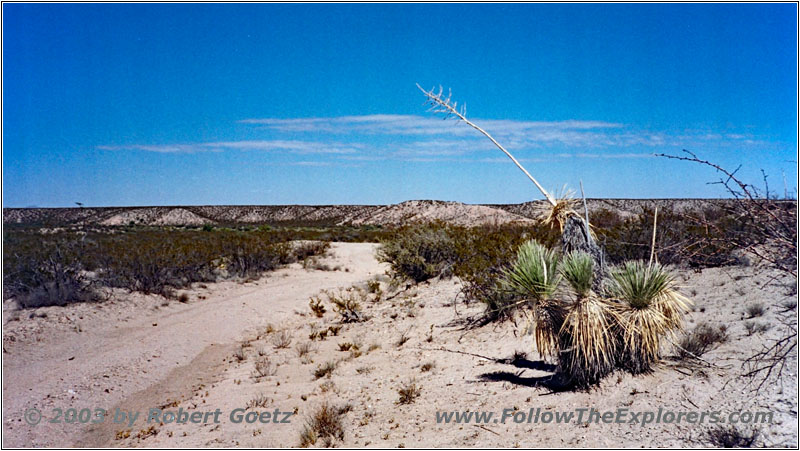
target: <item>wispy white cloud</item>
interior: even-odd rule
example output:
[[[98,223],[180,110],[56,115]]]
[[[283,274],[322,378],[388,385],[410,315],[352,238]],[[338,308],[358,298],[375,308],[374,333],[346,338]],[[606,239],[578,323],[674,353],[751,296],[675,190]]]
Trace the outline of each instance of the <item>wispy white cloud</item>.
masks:
[[[322,165],[388,160],[416,162],[452,161],[463,162],[505,162],[504,157],[494,158],[496,150],[493,144],[467,125],[455,120],[446,121],[434,116],[376,114],[372,115],[307,118],[255,118],[238,121],[261,129],[265,135],[274,139],[221,141],[156,145],[140,144],[98,147],[107,150],[134,150],[163,153],[186,153],[244,151],[259,151],[301,155],[327,155],[318,163],[294,162],[300,165]],[[573,158],[588,159],[638,159],[651,157],[653,153],[675,149],[700,147],[733,148],[765,146],[765,142],[748,133],[708,130],[688,130],[677,133],[637,129],[624,124],[591,120],[536,121],[475,119],[476,123],[485,128],[521,161],[539,162]]]
[[[296,154],[350,154],[358,152],[364,146],[357,143],[339,143],[290,140],[245,140],[241,141],[210,142],[158,145],[140,145],[98,146],[98,149],[115,151],[126,150],[133,150],[162,153],[184,153],[219,152],[232,150],[251,151],[281,151]]]
[[[412,136],[427,135],[458,136],[471,135],[476,133],[465,125],[455,121],[446,121],[434,116],[404,115],[384,115],[345,116],[322,118],[299,118],[281,119],[277,118],[245,119],[239,123],[258,125],[275,131],[297,133],[309,132],[337,134],[371,134]],[[622,124],[599,121],[590,121],[570,120],[545,122],[541,121],[485,120],[477,120],[476,122],[498,135],[509,135],[565,131],[622,128]]]

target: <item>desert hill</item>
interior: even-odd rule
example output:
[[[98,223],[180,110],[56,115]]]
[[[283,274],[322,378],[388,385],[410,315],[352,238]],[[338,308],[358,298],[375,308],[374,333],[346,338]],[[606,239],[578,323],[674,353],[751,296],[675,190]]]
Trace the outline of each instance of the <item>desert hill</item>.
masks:
[[[524,224],[540,216],[548,209],[545,201],[535,201],[517,204],[478,205],[447,201],[427,200],[412,200],[390,205],[320,205],[178,206],[51,208],[3,208],[3,224],[62,226],[77,225],[121,226],[126,225],[181,226],[261,224],[282,225],[316,225],[323,226],[346,225],[358,225],[395,226],[411,222],[426,222],[439,220],[460,225],[480,225],[517,223]],[[676,211],[696,210],[733,201],[720,199],[587,199],[589,213],[604,209],[614,210],[623,215],[638,213],[647,208],[670,208]]]

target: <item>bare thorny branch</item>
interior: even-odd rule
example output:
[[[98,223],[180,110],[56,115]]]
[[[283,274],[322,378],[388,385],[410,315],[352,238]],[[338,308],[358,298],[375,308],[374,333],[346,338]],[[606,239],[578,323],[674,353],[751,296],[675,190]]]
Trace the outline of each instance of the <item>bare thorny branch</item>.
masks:
[[[696,163],[708,166],[723,174],[723,178],[713,183],[723,185],[736,201],[736,206],[733,210],[736,220],[751,226],[747,231],[749,235],[739,245],[747,252],[766,262],[785,274],[791,275],[797,281],[797,261],[796,204],[793,214],[785,214],[775,200],[770,200],[766,172],[761,171],[764,184],[764,197],[760,196],[758,188],[743,181],[736,175],[741,166],[733,171],[728,171],[719,165],[697,157],[694,153],[684,150],[690,156],[680,156],[661,154],[656,156]],[[783,319],[784,331],[780,338],[764,345],[761,350],[744,360],[742,377],[756,384],[755,389],[757,392],[771,380],[780,379],[788,364],[788,360],[797,348],[798,328],[794,316]]]
[[[766,174],[762,171],[766,189],[765,196],[761,197],[758,188],[741,180],[736,174],[742,166],[733,171],[729,171],[717,164],[699,158],[693,153],[687,150],[682,151],[690,156],[681,156],[662,154],[656,155],[667,158],[697,163],[713,168],[725,176],[713,184],[721,184],[733,196],[736,203],[736,208],[732,212],[738,222],[748,225],[753,225],[751,233],[746,242],[737,243],[743,250],[768,263],[783,272],[797,277],[796,266],[797,234],[796,236],[795,218],[783,216],[780,204],[768,197],[769,192],[766,183]]]

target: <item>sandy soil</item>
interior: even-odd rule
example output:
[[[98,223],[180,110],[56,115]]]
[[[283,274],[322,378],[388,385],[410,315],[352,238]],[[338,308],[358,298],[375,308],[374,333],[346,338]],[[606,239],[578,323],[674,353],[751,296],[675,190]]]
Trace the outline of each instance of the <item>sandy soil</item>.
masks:
[[[552,392],[543,381],[553,370],[532,351],[532,336],[520,336],[521,323],[504,322],[476,328],[466,327],[469,318],[481,312],[482,306],[464,304],[457,296],[461,283],[454,278],[391,291],[382,266],[373,259],[374,244],[335,244],[330,262],[350,271],[307,270],[295,265],[248,283],[225,282],[189,290],[190,302],[163,304],[160,298],[125,295],[125,299],[101,304],[42,309],[21,315],[4,305],[3,400],[3,446],[91,446],[298,446],[305,421],[323,402],[343,409],[344,439],[335,443],[340,446],[407,447],[709,446],[705,436],[710,424],[553,424],[533,423],[437,424],[436,411],[492,411],[501,416],[503,409],[567,411],[577,408],[694,411],[773,411],[773,424],[760,426],[760,445],[797,448],[797,362],[795,353],[783,378],[755,393],[741,377],[741,361],[781,333],[779,318],[796,316],[796,309],[783,314],[782,303],[797,298],[785,285],[768,283],[768,272],[755,277],[753,268],[729,268],[679,272],[686,293],[697,303],[687,322],[689,329],[700,322],[728,325],[729,341],[704,355],[709,364],[675,362],[667,345],[664,364],[649,375],[614,374],[593,391]],[[142,417],[131,426],[107,421],[99,425],[24,423],[23,414],[29,408],[41,409],[47,420],[53,407],[140,411],[143,418],[151,408],[192,413],[222,411],[217,424],[146,423]],[[381,280],[381,300],[372,295],[361,303],[368,320],[344,325],[329,303],[322,319],[311,313],[307,300],[324,289],[364,286],[367,280]],[[288,423],[233,423],[229,413],[261,398],[264,403],[243,412],[292,412]],[[755,302],[767,307],[765,315],[751,320],[773,325],[768,331],[748,335],[744,310]],[[422,391],[411,404],[399,404],[398,389],[413,381]],[[254,365],[265,358],[276,368],[275,374],[257,378]],[[342,326],[337,335],[310,341],[311,332]],[[331,375],[315,378],[314,371],[329,361],[337,364]],[[292,338],[288,348],[275,347],[281,333]],[[358,344],[358,352],[339,350],[342,343]],[[311,351],[301,358],[298,347],[310,342]],[[528,353],[525,358],[512,359],[516,351]],[[233,357],[241,349],[244,360]]]

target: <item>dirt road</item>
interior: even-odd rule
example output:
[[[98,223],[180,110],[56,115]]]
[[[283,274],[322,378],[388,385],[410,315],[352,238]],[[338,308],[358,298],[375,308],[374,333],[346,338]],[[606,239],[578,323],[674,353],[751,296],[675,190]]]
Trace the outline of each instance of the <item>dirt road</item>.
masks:
[[[223,282],[208,288],[193,290],[191,302],[154,306],[155,298],[134,303],[116,302],[103,307],[102,312],[72,328],[56,327],[64,316],[71,320],[82,310],[73,307],[40,309],[48,317],[41,321],[41,329],[3,346],[3,447],[33,447],[107,444],[111,430],[74,423],[53,423],[54,409],[110,409],[118,405],[138,405],[153,407],[148,403],[178,398],[193,386],[214,377],[216,367],[229,357],[236,342],[252,331],[269,323],[278,325],[297,309],[306,309],[309,297],[324,289],[344,287],[382,273],[384,269],[374,258],[375,244],[353,243],[335,243],[332,248],[333,256],[327,260],[331,266],[342,265],[339,271],[306,270],[296,265],[276,271],[257,281],[245,283]],[[28,409],[38,409],[43,415],[42,422],[32,427],[22,417]],[[6,323],[7,328],[13,329],[16,323]]]

